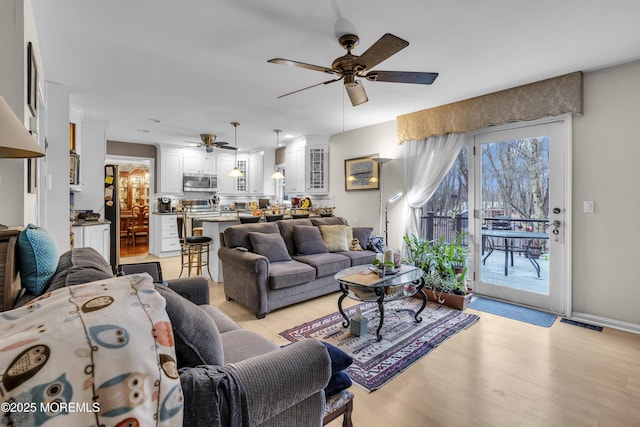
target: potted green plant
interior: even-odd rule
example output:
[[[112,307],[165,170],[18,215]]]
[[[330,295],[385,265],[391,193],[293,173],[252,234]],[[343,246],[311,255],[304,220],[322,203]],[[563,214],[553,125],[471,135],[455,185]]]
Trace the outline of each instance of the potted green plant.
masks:
[[[425,282],[425,289],[428,299],[461,310],[467,307],[471,299],[471,295],[466,282],[468,249],[463,245],[465,233],[458,233],[455,241],[450,243],[445,241],[444,237],[431,241],[422,240],[415,236],[404,236],[404,240],[407,247],[407,255],[406,262],[416,266],[423,270]]]

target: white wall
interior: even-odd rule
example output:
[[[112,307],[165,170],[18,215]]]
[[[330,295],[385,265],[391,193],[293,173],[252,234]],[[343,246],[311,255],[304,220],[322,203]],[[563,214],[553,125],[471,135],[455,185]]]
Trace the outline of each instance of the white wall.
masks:
[[[104,167],[106,156],[106,130],[107,122],[84,118],[81,123],[76,124],[81,128],[81,140],[78,140],[80,159],[80,181],[82,188],[81,192],[76,193],[75,198],[75,210],[92,210],[100,213],[104,217],[103,206],[104,208]]]
[[[640,61],[584,74],[584,116],[574,118],[573,167],[573,311],[579,313],[586,314],[602,324],[611,319],[621,327],[636,325],[640,333],[640,286],[638,282],[636,265],[639,256],[640,232],[637,216],[640,211],[639,183],[640,135],[638,128],[640,117]],[[594,200],[596,211],[592,214],[582,213],[584,200]]]
[[[2,0],[0,4],[0,74],[0,94],[21,120],[27,125],[30,116],[30,112],[26,104],[27,80],[27,44],[30,40],[35,48],[36,64],[40,63],[37,37],[30,0]],[[36,200],[35,196],[27,193],[27,161],[22,159],[0,159],[0,193],[5,207],[0,215],[0,222],[9,226],[23,225],[34,220],[34,212]],[[39,81],[43,81],[44,72],[39,68]]]
[[[384,235],[384,207],[387,201],[393,194],[403,190],[402,159],[402,146],[397,143],[397,130],[395,120],[335,135],[330,138],[330,169],[329,173],[330,193],[333,195],[336,215],[345,217],[352,226],[369,226],[374,227],[374,234]],[[361,157],[376,154],[380,157],[393,158],[391,162],[385,164],[382,169],[381,183],[384,194],[377,190],[345,191],[345,176],[344,163],[346,159]],[[402,239],[400,228],[402,209],[404,202],[404,198],[389,206],[389,246],[396,248],[401,248]]]
[[[640,287],[635,266],[640,255],[640,226],[636,220],[640,207],[640,199],[637,187],[640,182],[640,133],[636,124],[640,118],[640,61],[584,74],[584,116],[573,118],[573,226],[572,293],[573,317],[592,323],[640,332]],[[379,223],[378,191],[344,192],[344,159],[380,152],[381,157],[391,157],[399,159],[385,165],[385,198],[402,189],[402,148],[396,144],[395,121],[334,135],[330,141],[330,191],[334,196],[337,214],[346,217],[353,225],[373,225]],[[399,204],[391,206],[389,229],[390,245],[397,248],[401,244],[400,227],[401,209]],[[582,213],[584,200],[595,201],[595,212],[591,215]]]
[[[69,92],[64,86],[58,84],[46,82],[47,94],[47,125],[46,134],[48,145],[46,158],[47,188],[46,224],[44,225],[54,238],[60,254],[68,250],[70,246],[69,209]]]

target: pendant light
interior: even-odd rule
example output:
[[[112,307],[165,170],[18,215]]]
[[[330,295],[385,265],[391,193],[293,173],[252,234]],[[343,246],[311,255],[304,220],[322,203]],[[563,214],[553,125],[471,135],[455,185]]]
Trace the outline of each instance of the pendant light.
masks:
[[[239,122],[231,122],[231,123],[234,127],[234,144],[235,148],[234,161],[234,167],[228,175],[228,176],[236,178],[239,178],[244,177],[244,174],[238,169],[237,164],[237,126],[239,126]]]
[[[284,179],[285,177],[280,170],[277,164],[277,153],[276,155],[275,166],[275,171],[270,178],[276,180],[280,179]],[[279,145],[279,133],[282,131],[279,129],[275,129],[274,131],[276,134],[276,153]]]

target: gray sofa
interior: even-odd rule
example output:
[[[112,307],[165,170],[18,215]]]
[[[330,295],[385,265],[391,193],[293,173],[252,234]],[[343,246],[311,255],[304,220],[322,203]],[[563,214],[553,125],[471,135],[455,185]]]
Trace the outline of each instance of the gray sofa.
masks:
[[[177,361],[184,398],[184,425],[191,426],[251,425],[256,426],[277,426],[290,425],[319,427],[322,423],[325,401],[324,390],[331,377],[331,359],[326,347],[319,340],[307,339],[281,348],[258,334],[245,330],[215,307],[209,305],[209,283],[203,276],[167,280],[168,286],[158,284],[155,289],[166,299],[166,308],[174,335]],[[81,248],[66,252],[60,258],[56,272],[49,282],[47,291],[113,277],[110,266],[103,257],[91,248]],[[222,396],[220,390],[230,390],[234,384],[245,397],[239,402],[232,402],[228,395]],[[35,297],[23,289],[15,307],[28,303]],[[20,286],[18,279],[12,286]]]
[[[366,248],[372,231],[371,227],[349,227],[347,221],[340,217],[293,219],[253,224],[242,224],[229,227],[220,235],[221,244],[218,254],[223,269],[225,297],[229,300],[234,300],[251,310],[259,318],[264,318],[267,313],[279,308],[338,291],[339,286],[333,275],[341,270],[351,266],[369,264],[375,257],[375,252],[367,250],[351,250],[338,242],[343,242],[338,238],[331,238],[332,233],[344,229],[347,236],[357,238],[362,248]]]

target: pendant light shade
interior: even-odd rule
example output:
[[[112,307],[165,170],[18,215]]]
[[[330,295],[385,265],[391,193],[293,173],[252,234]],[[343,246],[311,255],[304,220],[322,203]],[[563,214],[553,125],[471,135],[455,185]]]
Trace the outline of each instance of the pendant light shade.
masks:
[[[275,171],[270,178],[276,180],[280,179],[284,179],[285,177],[280,170],[276,162],[275,167]],[[274,131],[276,134],[276,151],[277,151],[279,143],[279,133],[282,131],[279,129],[275,129]]]
[[[236,178],[239,178],[244,177],[244,174],[238,169],[237,164],[237,126],[239,126],[239,122],[231,122],[231,123],[234,127],[234,145],[236,149],[235,151],[234,158],[234,168],[229,172],[228,176]]]

